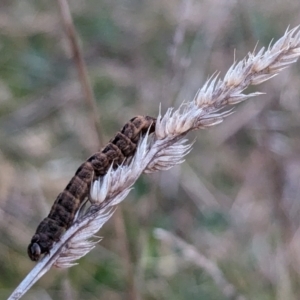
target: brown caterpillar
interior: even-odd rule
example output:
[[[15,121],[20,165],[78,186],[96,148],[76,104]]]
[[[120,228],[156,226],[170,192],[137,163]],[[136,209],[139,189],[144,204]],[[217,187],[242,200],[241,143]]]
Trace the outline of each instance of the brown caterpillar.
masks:
[[[38,261],[43,253],[49,253],[54,243],[58,241],[63,233],[72,225],[75,215],[83,201],[88,195],[92,181],[101,176],[105,175],[112,163],[115,168],[135,153],[136,147],[141,134],[144,135],[149,129],[149,133],[154,132],[155,128],[156,119],[148,116],[138,116],[131,119],[101,151],[96,153],[89,158],[78,168],[75,174],[66,187],[63,192],[59,194],[53,205],[49,214],[39,225],[34,236],[32,237],[31,242],[28,247],[28,254],[31,260]]]

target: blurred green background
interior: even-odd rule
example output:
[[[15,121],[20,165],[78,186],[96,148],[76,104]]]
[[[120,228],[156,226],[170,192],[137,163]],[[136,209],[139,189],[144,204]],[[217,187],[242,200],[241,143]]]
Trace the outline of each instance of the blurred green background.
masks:
[[[188,155],[185,163],[166,172],[142,176],[129,196],[119,207],[117,212],[98,234],[105,238],[94,250],[81,260],[79,265],[67,270],[52,269],[27,293],[24,299],[105,299],[109,300],[220,299],[299,299],[300,289],[300,153],[300,62],[256,89],[268,93],[238,106],[237,112],[215,128],[191,133],[190,139],[197,137],[193,151]],[[161,102],[163,112],[170,106],[177,106],[184,100],[191,100],[208,76],[218,69],[223,76],[235,58],[241,59],[259,43],[259,47],[268,46],[269,42],[282,36],[288,25],[295,26],[300,23],[300,2],[296,0],[258,1],[182,0],[71,0],[69,3],[101,118],[101,129],[106,143],[129,118],[139,114],[157,116]],[[64,188],[80,164],[100,147],[92,124],[56,1],[32,0],[23,1],[1,0],[0,5],[0,283],[0,299],[6,299],[34,265],[27,256],[27,246],[38,224],[47,214],[55,198]],[[162,228],[193,246],[222,272],[224,279],[231,284],[240,296],[230,298],[206,269],[189,260],[180,247],[155,238],[154,228]]]

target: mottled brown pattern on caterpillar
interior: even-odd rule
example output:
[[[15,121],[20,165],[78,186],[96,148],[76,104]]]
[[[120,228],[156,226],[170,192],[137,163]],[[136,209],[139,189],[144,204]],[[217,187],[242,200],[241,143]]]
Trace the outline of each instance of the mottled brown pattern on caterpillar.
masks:
[[[28,247],[28,254],[31,260],[38,261],[42,254],[49,253],[54,243],[58,241],[63,233],[73,224],[74,217],[80,206],[87,196],[89,192],[92,181],[101,176],[105,175],[112,163],[115,168],[135,153],[137,143],[141,135],[145,134],[149,129],[149,133],[154,132],[156,119],[148,116],[137,116],[129,121],[103,149],[93,155],[79,167],[74,176],[70,181],[63,192],[59,194],[51,209],[50,213],[39,225]]]

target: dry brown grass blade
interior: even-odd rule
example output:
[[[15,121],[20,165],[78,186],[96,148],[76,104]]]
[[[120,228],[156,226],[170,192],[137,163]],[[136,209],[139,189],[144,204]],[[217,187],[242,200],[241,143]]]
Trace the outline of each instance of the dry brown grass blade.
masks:
[[[246,300],[246,298],[238,292],[234,286],[227,281],[223,273],[216,263],[212,261],[199,252],[194,246],[187,243],[183,240],[171,233],[167,231],[160,228],[156,228],[154,232],[155,237],[160,240],[164,243],[179,250],[180,250],[183,259],[203,269],[212,278],[216,285],[225,297],[229,299],[242,300]]]
[[[62,19],[70,45],[71,50],[73,58],[77,68],[81,85],[84,93],[84,98],[87,104],[91,118],[92,124],[91,128],[95,128],[96,132],[95,137],[99,139],[97,145],[103,145],[103,138],[100,123],[100,115],[99,115],[95,99],[89,78],[87,73],[87,69],[83,57],[78,41],[78,37],[74,26],[72,17],[69,6],[67,0],[57,0],[61,14]]]

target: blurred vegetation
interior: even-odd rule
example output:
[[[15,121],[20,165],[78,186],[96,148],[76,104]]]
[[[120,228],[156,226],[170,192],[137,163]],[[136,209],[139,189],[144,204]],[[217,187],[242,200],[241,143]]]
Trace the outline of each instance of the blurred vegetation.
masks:
[[[101,230],[102,242],[76,266],[66,271],[52,269],[28,293],[23,299],[143,299],[147,300],[162,299],[227,299],[206,271],[186,261],[179,248],[171,247],[154,237],[153,230],[158,227],[163,228],[189,243],[221,269],[226,279],[245,299],[299,299],[300,287],[299,183],[300,179],[299,135],[300,123],[300,67],[299,62],[257,89],[268,94],[252,99],[238,107],[237,112],[216,128],[191,134],[191,138],[198,136],[194,147],[184,164],[167,172],[142,177],[114,217]],[[255,0],[251,1],[129,0],[73,0],[69,2],[96,99],[105,141],[109,140],[126,121],[138,114],[157,116],[160,102],[163,110],[172,105],[178,106],[184,99],[191,99],[206,78],[216,70],[224,74],[233,62],[234,56],[239,60],[253,49],[259,39],[259,46],[267,46],[272,38],[280,38],[288,25],[298,25],[300,17],[300,4],[298,0],[279,1]],[[0,2],[0,232],[0,299],[5,299],[31,269],[35,265],[27,258],[27,246],[38,224],[46,215],[55,198],[63,189],[81,162],[102,146],[95,142],[95,132],[90,122],[77,72],[57,6],[50,1],[4,1]],[[120,218],[123,234],[118,233],[116,218]]]

